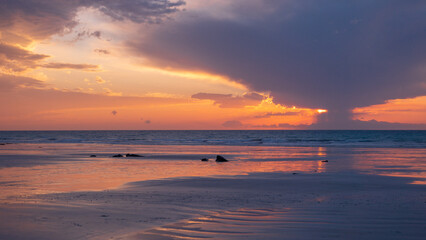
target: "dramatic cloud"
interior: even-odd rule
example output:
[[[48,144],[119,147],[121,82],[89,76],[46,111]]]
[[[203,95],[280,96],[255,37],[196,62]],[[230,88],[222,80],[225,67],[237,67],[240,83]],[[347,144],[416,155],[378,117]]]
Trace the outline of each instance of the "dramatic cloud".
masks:
[[[203,93],[199,93],[192,95],[192,98],[213,100],[215,104],[219,104],[219,107],[226,108],[237,108],[247,106],[254,106],[260,104],[265,97],[262,95],[257,93],[251,92],[247,93],[242,96],[234,96],[231,94],[225,94]]]
[[[177,11],[179,7],[185,5],[185,2],[181,0],[176,1],[162,0],[136,0],[138,1],[130,0],[119,1],[111,0],[104,0],[100,1],[95,0],[91,1],[86,1],[86,6],[97,8],[105,14],[117,20],[121,21],[127,19],[134,22],[139,23],[147,22],[150,23],[157,23],[161,22],[163,18],[169,14]]]
[[[319,120],[312,128],[410,128],[393,122],[422,124],[424,119],[417,116],[415,121],[403,121],[420,112],[424,112],[424,104],[418,105],[415,112],[413,102],[407,103],[405,114],[394,109],[401,101],[426,95],[426,2],[419,0],[406,1],[392,0],[359,1],[317,0],[253,0],[213,1],[191,0],[184,12],[185,2],[180,0],[0,0],[0,83],[2,99],[10,105],[3,113],[11,124],[15,121],[6,116],[15,111],[20,113],[39,110],[56,111],[62,106],[63,122],[70,110],[85,109],[95,119],[100,111],[112,120],[122,119],[137,108],[132,101],[145,106],[159,98],[127,98],[123,96],[178,96],[186,105],[170,107],[164,111],[153,108],[154,115],[149,115],[153,123],[145,127],[169,126],[167,121],[179,122],[186,126],[197,127],[207,122],[223,128],[232,125],[236,128],[290,128],[305,127]],[[38,80],[10,75],[23,75],[49,80],[49,86]],[[402,100],[385,106],[379,106],[390,98]],[[121,113],[112,119],[110,112],[115,108]],[[180,112],[170,119],[168,110]],[[104,70],[106,81],[98,76],[100,70]],[[195,93],[190,101],[186,96],[190,93]],[[69,68],[86,72],[67,71]],[[99,112],[89,112],[98,107]],[[205,114],[192,115],[201,111]],[[81,59],[91,61],[80,63]],[[193,125],[188,124],[189,116]]]
[[[189,71],[205,71],[226,76],[241,81],[255,91],[270,91],[275,101],[288,105],[329,109],[328,120],[332,122],[342,122],[341,128],[349,121],[352,108],[380,103],[387,99],[396,98],[405,98],[426,95],[425,73],[421,71],[426,67],[426,1],[401,1],[381,0],[339,1],[335,0],[319,1],[310,0],[304,1],[293,0],[287,1],[258,1],[254,4],[245,4],[247,1],[235,1],[224,14],[188,14],[177,21],[162,26],[148,36],[130,41],[128,45],[132,52],[149,59],[150,63],[157,66]]]
[[[178,11],[178,8],[186,4],[182,1],[156,0],[123,0],[119,1],[113,0],[57,0],[53,1],[33,0],[5,0],[0,2],[0,31],[12,32],[17,37],[22,38],[21,43],[29,42],[24,38],[44,39],[52,35],[69,31],[79,23],[75,18],[78,11],[83,8],[90,8],[98,10],[115,20],[120,21],[128,20],[138,23],[155,23],[160,22],[171,13]],[[94,32],[94,36],[101,35],[99,33]]]

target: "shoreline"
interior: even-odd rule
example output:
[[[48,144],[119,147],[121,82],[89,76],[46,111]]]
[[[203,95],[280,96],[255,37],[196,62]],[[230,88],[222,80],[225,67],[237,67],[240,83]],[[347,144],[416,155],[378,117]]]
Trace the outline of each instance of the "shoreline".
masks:
[[[370,149],[348,148],[233,146],[159,146],[60,144],[22,144],[0,148],[0,162],[15,162],[13,166],[0,168],[0,187],[3,193],[10,191],[16,197],[0,203],[0,217],[8,220],[0,222],[0,239],[178,239],[182,238],[259,239],[266,237],[270,239],[285,239],[421,239],[425,233],[426,217],[417,213],[426,211],[426,185],[422,183],[426,175],[425,149]],[[202,162],[200,156],[212,156],[220,152],[231,161],[226,163]],[[112,154],[128,152],[145,155],[141,158],[111,158]],[[91,153],[101,153],[100,157],[90,158]],[[27,194],[18,194],[28,190]]]

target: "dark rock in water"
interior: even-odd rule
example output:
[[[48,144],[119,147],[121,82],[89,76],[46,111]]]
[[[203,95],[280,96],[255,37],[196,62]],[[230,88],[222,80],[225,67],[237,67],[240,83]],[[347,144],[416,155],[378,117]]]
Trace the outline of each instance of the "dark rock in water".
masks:
[[[7,145],[4,143],[0,143],[0,145]]]
[[[228,160],[223,157],[219,155],[217,155],[216,160],[216,162],[228,162]]]
[[[90,155],[90,157],[96,157],[96,155]]]
[[[295,175],[299,173],[294,172],[291,174]]]
[[[324,160],[321,162],[328,162],[328,160]]]
[[[134,154],[128,154],[130,153],[126,154],[126,157],[144,157],[142,155]]]
[[[204,158],[202,158],[201,161],[208,161],[210,159]]]
[[[112,157],[123,157],[123,155],[119,154],[115,154],[117,155],[113,155]]]

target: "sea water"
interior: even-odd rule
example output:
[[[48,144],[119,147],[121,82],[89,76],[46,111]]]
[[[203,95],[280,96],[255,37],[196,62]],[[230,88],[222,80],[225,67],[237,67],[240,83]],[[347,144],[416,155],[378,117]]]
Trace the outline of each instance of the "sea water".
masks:
[[[0,131],[0,144],[5,143],[78,143],[144,145],[206,145],[229,146],[290,146],[313,147],[375,147],[398,148],[426,148],[426,131],[400,130],[396,131],[348,130],[257,130],[146,130],[137,131],[129,130],[127,131]]]

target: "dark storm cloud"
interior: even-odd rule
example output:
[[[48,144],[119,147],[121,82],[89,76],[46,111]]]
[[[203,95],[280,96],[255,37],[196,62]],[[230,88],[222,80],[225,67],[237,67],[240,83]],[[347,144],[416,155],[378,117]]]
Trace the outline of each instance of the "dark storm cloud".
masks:
[[[213,100],[215,104],[217,104],[222,108],[237,108],[247,106],[254,106],[260,104],[264,98],[265,97],[257,93],[252,92],[248,93],[243,94],[245,95],[239,96],[234,96],[231,94],[226,94],[204,93],[199,93],[192,95],[192,98]]]
[[[253,90],[260,91],[270,91],[276,102],[304,107],[329,108],[329,121],[348,121],[351,108],[380,103],[387,99],[412,97],[426,94],[425,83],[426,76],[420,71],[426,65],[426,1],[400,1],[382,0],[340,1],[336,0],[318,1],[258,1],[272,10],[262,15],[249,16],[257,11],[249,11],[242,1],[236,1],[243,7],[233,9],[236,18],[215,18],[197,14],[193,14],[179,21],[161,27],[151,35],[140,40],[133,40],[127,44],[132,51],[149,58],[153,65],[178,69],[207,71],[239,79]]]
[[[85,5],[97,8],[105,14],[117,20],[121,21],[126,19],[137,23],[149,22],[150,23],[157,23],[162,21],[163,17],[169,14],[177,11],[179,7],[185,5],[185,2],[181,0],[176,1],[162,0],[124,0],[120,1],[114,0],[88,0],[84,1],[80,1]]]
[[[75,18],[78,11],[83,8],[95,8],[118,21],[122,21],[127,20],[139,23],[146,22],[159,22],[169,14],[177,11],[179,7],[185,4],[181,1],[157,0],[124,0],[120,1],[110,0],[5,0],[0,2],[0,70],[8,72],[20,72],[32,68],[40,67],[60,69],[78,69],[88,71],[98,70],[98,66],[89,64],[51,63],[44,64],[39,62],[50,56],[47,55],[34,53],[16,46],[18,44],[25,47],[35,39],[44,39],[56,34],[66,33],[72,30],[78,23]],[[90,37],[101,38],[101,31],[84,31],[77,33],[76,40],[83,38]]]
[[[60,0],[54,1],[32,0],[5,0],[0,2],[0,31],[10,31],[19,34],[29,35],[31,38],[38,39],[43,39],[57,33],[61,32],[65,29],[69,29],[75,26],[77,23],[74,19],[78,5],[78,1],[68,0],[70,1]]]
[[[156,0],[75,0],[4,0],[0,2],[0,30],[5,31],[17,31],[25,34],[37,39],[42,39],[61,32],[68,31],[74,27],[79,22],[75,19],[77,11],[83,8],[95,8],[114,19],[118,21],[128,20],[138,23],[154,23],[159,22],[169,14],[178,11],[178,8],[186,4],[182,1]]]

